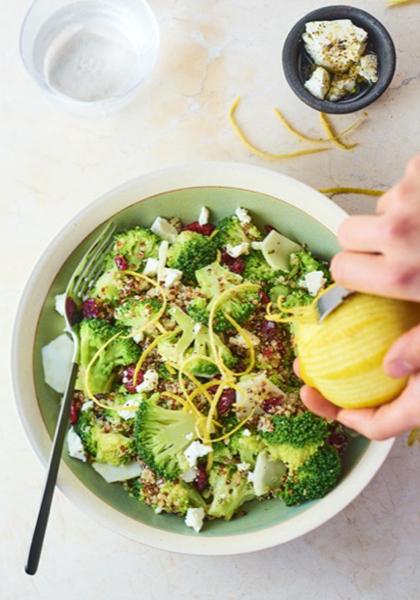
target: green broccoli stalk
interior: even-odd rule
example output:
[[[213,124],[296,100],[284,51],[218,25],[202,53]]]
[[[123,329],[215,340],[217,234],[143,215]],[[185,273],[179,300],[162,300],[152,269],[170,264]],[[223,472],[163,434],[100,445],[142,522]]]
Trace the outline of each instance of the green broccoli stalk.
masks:
[[[140,348],[130,339],[124,337],[125,331],[113,326],[101,319],[90,319],[82,321],[80,328],[80,367],[79,380],[84,382],[86,370],[94,355],[116,334],[123,333],[102,350],[90,369],[89,374],[89,386],[92,394],[105,393],[111,389],[117,367],[131,364],[137,361],[141,352]]]
[[[115,318],[120,325],[130,328],[132,334],[134,335],[138,332],[143,330],[149,321],[158,313],[162,306],[162,304],[160,300],[154,298],[139,300],[132,297],[126,300],[115,309]]]
[[[160,240],[151,230],[141,227],[137,227],[115,235],[114,242],[110,255],[113,262],[116,256],[123,256],[128,264],[128,268],[132,270],[138,270],[147,258],[157,257]]]
[[[237,467],[217,464],[211,470],[209,476],[209,482],[213,498],[208,511],[208,515],[221,519],[230,520],[239,507],[245,503],[255,498],[252,484],[248,482],[246,474],[239,471]]]
[[[240,430],[229,439],[229,447],[233,455],[239,456],[240,462],[248,464],[250,468],[254,468],[258,454],[264,449],[264,442],[256,435],[252,433],[247,436],[243,435],[243,431]]]
[[[324,444],[329,433],[329,428],[326,421],[310,412],[302,413],[291,417],[279,416],[273,416],[272,421],[274,431],[264,431],[260,433],[269,454],[273,460],[280,460],[284,462],[291,471],[295,471]]]
[[[266,261],[261,251],[257,250],[253,250],[244,258],[245,262],[245,268],[242,275],[244,279],[256,283],[267,286],[273,286],[283,274],[281,271],[275,271]]]
[[[180,481],[166,481],[159,478],[150,469],[145,468],[141,476],[127,486],[132,495],[153,508],[157,512],[165,512],[173,514],[186,515],[188,508],[206,508],[206,503],[197,490],[193,486]]]
[[[167,263],[170,268],[178,269],[183,272],[183,281],[187,284],[196,284],[196,271],[211,263],[216,260],[217,249],[213,241],[207,237],[195,232],[189,231],[183,231],[177,237],[175,241],[169,249]]]
[[[156,395],[142,401],[136,416],[134,437],[138,454],[150,468],[160,475],[168,479],[176,479],[185,468],[189,468],[184,455],[185,450],[193,440],[197,439],[195,428],[196,420],[194,415],[183,409],[179,410],[169,410],[158,405]]]
[[[260,240],[263,237],[261,233],[254,224],[242,224],[239,220],[237,216],[230,216],[221,220],[217,228],[217,232],[214,237],[214,240],[218,248],[222,248],[228,245],[235,246],[245,242]]]
[[[301,504],[306,501],[312,500],[323,497],[334,488],[340,477],[342,470],[341,462],[337,450],[329,445],[326,445],[321,448],[299,467],[296,472],[290,473],[283,488],[279,494],[287,506],[291,506]]]

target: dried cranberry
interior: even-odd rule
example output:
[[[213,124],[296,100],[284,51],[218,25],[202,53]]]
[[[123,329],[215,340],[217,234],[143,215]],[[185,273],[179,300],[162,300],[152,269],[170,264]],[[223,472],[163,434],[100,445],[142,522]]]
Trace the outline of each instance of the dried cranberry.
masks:
[[[72,402],[70,409],[70,421],[73,425],[77,422],[80,409],[82,404],[79,400],[76,400]]]
[[[122,375],[122,382],[128,392],[133,394],[137,392],[136,387],[143,382],[144,376],[144,372],[141,370],[138,372],[135,383],[134,380],[133,382],[136,365],[130,365],[123,370]]]
[[[341,451],[346,444],[347,442],[347,437],[344,433],[336,432],[332,432],[327,439],[327,443],[334,447],[337,451]]]
[[[87,319],[92,318],[99,318],[100,313],[100,309],[98,304],[96,300],[94,299],[88,299],[83,302],[82,307],[83,317]]]
[[[201,225],[196,221],[186,225],[183,228],[184,231],[191,231],[202,234],[202,235],[206,236],[210,236],[213,232],[215,228],[215,226],[209,223]]]
[[[126,259],[121,255],[119,255],[114,258],[114,261],[118,269],[122,271],[128,269],[128,264]]]
[[[208,478],[205,464],[202,463],[197,465],[197,475],[194,481],[194,483],[196,487],[199,492],[203,492],[207,486],[208,484]]]
[[[281,406],[283,404],[284,398],[280,396],[276,396],[278,397],[271,397],[267,398],[263,401],[261,406],[265,413],[274,413],[277,407]]]
[[[259,294],[259,298],[261,302],[265,305],[269,303],[270,302],[270,298],[268,294],[263,290],[260,290]]]
[[[218,402],[217,409],[219,416],[225,416],[229,414],[236,399],[236,393],[234,389],[230,388],[225,388]]]
[[[65,310],[67,318],[71,325],[73,325],[77,323],[81,320],[81,316],[76,304],[72,298],[68,297],[66,299],[65,306]]]
[[[267,358],[271,358],[273,356],[274,352],[274,348],[272,346],[268,346],[264,348],[263,347],[262,352],[263,356]]]
[[[276,323],[272,321],[264,320],[262,324],[260,329],[263,336],[264,336],[271,339],[273,337],[277,334],[277,327]]]

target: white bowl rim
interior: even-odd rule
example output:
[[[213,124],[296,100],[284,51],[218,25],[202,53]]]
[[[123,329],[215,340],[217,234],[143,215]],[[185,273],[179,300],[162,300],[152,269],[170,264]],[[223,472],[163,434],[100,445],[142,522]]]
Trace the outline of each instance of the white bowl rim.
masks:
[[[23,291],[16,315],[12,339],[12,379],[18,413],[29,442],[43,465],[47,466],[51,442],[41,417],[36,398],[33,377],[17,377],[17,366],[32,365],[32,351],[36,323],[45,294],[37,294],[40,285],[47,292],[58,270],[70,254],[92,230],[114,214],[135,202],[163,193],[184,188],[203,187],[232,187],[266,194],[290,204],[316,219],[332,232],[336,232],[346,213],[329,199],[310,187],[290,177],[277,172],[247,164],[231,162],[206,161],[179,165],[150,173],[129,181],[101,196],[77,214],[50,243],[37,262]],[[362,458],[354,467],[351,473],[329,494],[315,505],[285,522],[253,532],[224,536],[202,537],[169,532],[146,525],[114,509],[94,494],[62,463],[57,485],[64,495],[83,511],[108,528],[134,540],[163,550],[187,554],[216,556],[247,553],[279,545],[292,540],[318,527],[340,512],[358,496],[379,470],[393,446],[394,440],[370,443]]]

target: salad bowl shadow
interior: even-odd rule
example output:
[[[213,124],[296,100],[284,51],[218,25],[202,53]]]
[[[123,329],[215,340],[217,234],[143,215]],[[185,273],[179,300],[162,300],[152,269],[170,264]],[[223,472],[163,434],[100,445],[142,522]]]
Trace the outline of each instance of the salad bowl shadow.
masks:
[[[41,348],[62,331],[62,320],[54,309],[54,296],[63,291],[73,270],[102,225],[111,218],[121,228],[141,224],[149,227],[157,216],[169,217],[176,216],[187,222],[195,221],[202,205],[208,206],[215,221],[230,214],[240,207],[248,209],[258,225],[270,224],[292,239],[305,244],[318,256],[328,259],[337,251],[335,231],[346,214],[325,196],[290,177],[261,168],[233,163],[208,162],[175,167],[140,177],[104,195],[79,213],[55,238],[39,260],[24,290],[15,320],[12,353],[12,374],[18,412],[27,436],[43,465],[47,465],[52,436],[59,407],[59,397],[44,381],[41,360]],[[104,525],[135,540],[160,549],[198,555],[230,555],[260,550],[292,540],[321,525],[339,512],[361,492],[377,472],[391,449],[393,441],[372,442],[360,437],[352,440],[346,455],[342,480],[325,498],[289,509],[278,499],[248,504],[245,515],[231,521],[211,521],[199,535],[184,525],[183,520],[171,515],[156,514],[152,509],[132,498],[117,484],[108,484],[88,465],[64,455],[57,485],[67,497],[82,510]],[[28,377],[19,377],[18,373],[28,373]]]

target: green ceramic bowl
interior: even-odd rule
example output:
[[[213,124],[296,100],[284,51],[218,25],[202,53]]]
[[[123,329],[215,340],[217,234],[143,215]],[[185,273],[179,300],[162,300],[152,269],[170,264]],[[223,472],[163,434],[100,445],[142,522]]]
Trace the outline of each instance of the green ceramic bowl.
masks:
[[[195,220],[202,205],[208,206],[215,220],[230,214],[239,206],[249,209],[258,224],[272,224],[286,235],[309,246],[319,257],[328,258],[337,250],[335,232],[345,213],[327,198],[299,182],[283,175],[247,165],[223,163],[198,163],[193,165],[164,170],[132,181],[109,193],[90,205],[72,220],[53,241],[39,261],[24,291],[16,319],[13,342],[13,374],[15,394],[20,417],[31,443],[43,464],[47,464],[53,430],[58,411],[59,396],[44,383],[41,362],[41,347],[59,334],[63,326],[62,319],[54,312],[54,296],[64,290],[71,273],[101,225],[110,217],[122,227],[140,224],[149,226],[156,216],[178,216],[186,222]],[[227,522],[213,521],[198,535],[184,525],[182,519],[167,515],[158,515],[128,496],[118,484],[108,484],[88,465],[65,456],[58,483],[63,493],[82,509],[107,526],[138,541],[163,549],[194,554],[216,555],[249,552],[283,543],[317,527],[339,512],[361,492],[380,467],[392,446],[392,442],[371,442],[359,437],[353,441],[346,456],[344,475],[340,484],[326,498],[295,508],[287,508],[278,500],[249,504],[246,516]]]

